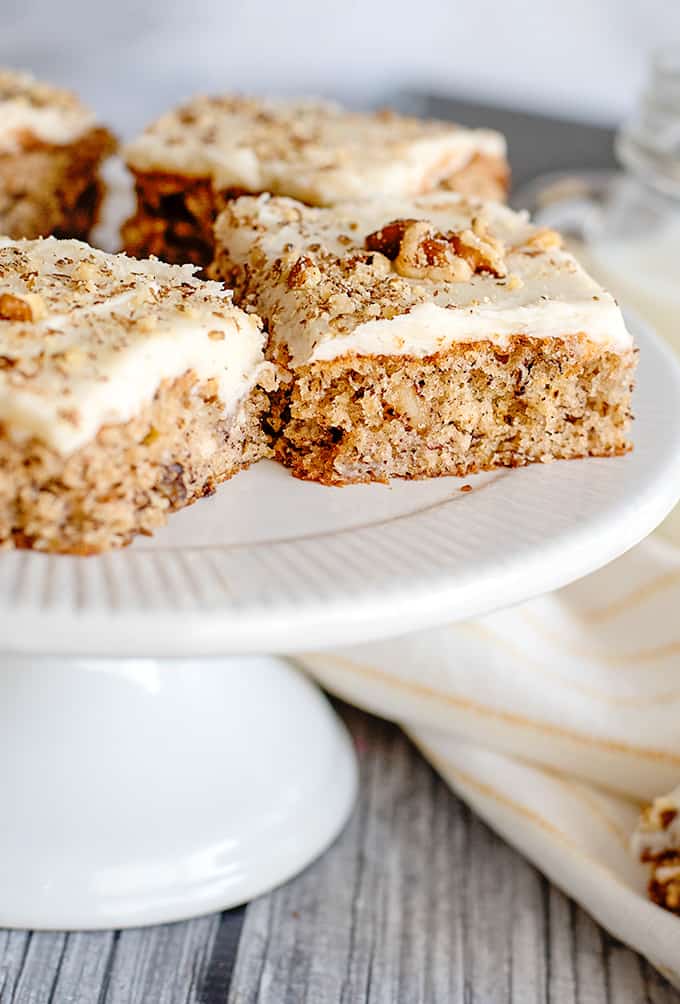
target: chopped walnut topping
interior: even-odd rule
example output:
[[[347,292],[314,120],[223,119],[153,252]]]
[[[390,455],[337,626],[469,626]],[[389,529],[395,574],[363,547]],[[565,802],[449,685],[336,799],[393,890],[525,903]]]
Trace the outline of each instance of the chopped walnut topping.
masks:
[[[447,341],[449,329],[466,336],[468,332],[502,342],[495,325],[518,324],[522,329],[540,325],[544,310],[550,326],[552,316],[572,305],[600,295],[602,312],[611,309],[611,300],[568,254],[533,251],[524,246],[535,230],[526,216],[499,205],[442,193],[410,199],[359,200],[324,209],[293,203],[301,217],[292,225],[286,223],[292,200],[276,196],[244,197],[227,206],[216,223],[217,252],[215,274],[230,279],[237,303],[266,316],[271,346],[283,346],[296,366],[306,360],[333,358],[336,351],[367,345],[373,350],[396,346],[404,331],[408,342],[436,353]],[[623,347],[627,343],[625,334],[612,318],[612,340]],[[378,330],[375,324],[403,317],[403,323]],[[314,286],[296,288],[311,271]],[[353,245],[346,244],[345,235],[353,235]]]
[[[458,254],[467,261],[474,273],[481,273],[485,272],[502,279],[507,273],[504,257],[505,249],[502,242],[486,231],[479,228],[475,229],[475,222],[473,219],[473,229],[465,230],[458,234],[451,232],[448,236]]]
[[[159,437],[160,434],[157,429],[153,426],[151,426],[148,432],[142,441],[144,446],[148,446],[155,442]]]
[[[301,256],[295,262],[291,268],[288,277],[288,287],[291,289],[313,286],[317,284],[320,280],[321,276],[320,270],[310,258],[305,256]]]
[[[466,258],[458,254],[454,242],[443,235],[435,234],[429,222],[421,221],[409,225],[406,229],[395,263],[396,272],[405,277],[458,282],[468,280],[474,272]]]
[[[353,254],[349,258],[345,259],[347,266],[353,269],[364,267],[369,269],[376,277],[383,277],[389,275],[392,271],[392,262],[383,254],[374,250],[374,252]]]
[[[48,311],[45,301],[38,293],[27,293],[23,298],[30,308],[32,316],[32,320],[36,322],[40,321],[47,317]]]
[[[117,415],[121,397],[128,397],[133,407],[139,396],[134,379],[124,375],[145,366],[162,381],[169,361],[153,348],[161,339],[186,343],[189,361],[209,367],[226,402],[230,403],[232,376],[227,374],[233,338],[252,342],[254,360],[262,344],[258,323],[237,311],[223,285],[195,278],[193,266],[171,266],[155,260],[141,261],[96,251],[77,241],[46,240],[0,241],[0,385],[30,390],[35,407],[24,420],[5,393],[5,412],[20,429],[29,420],[32,435],[38,429],[41,439],[64,455],[89,441],[112,412]],[[184,347],[173,362],[171,350],[169,366],[184,365]],[[213,348],[193,335],[198,331],[215,340]],[[244,362],[244,381],[249,376]]]
[[[380,230],[368,235],[365,242],[366,248],[383,254],[393,261],[396,271],[404,277],[456,282],[469,280],[473,274],[484,272],[500,277],[506,275],[503,243],[491,235],[478,219],[473,222],[473,228],[458,232],[438,233],[430,222],[406,219],[392,221]]]
[[[73,277],[75,280],[94,284],[101,275],[94,262],[84,259],[77,264],[73,270]]]
[[[142,334],[147,334],[153,332],[157,327],[158,321],[157,317],[152,314],[148,316],[142,316],[135,319],[134,323],[138,332]]]
[[[365,246],[367,250],[379,252],[393,262],[398,255],[407,227],[418,222],[412,218],[404,220],[396,220],[386,225],[379,230],[368,235],[365,240]]]
[[[52,107],[64,111],[82,110],[82,106],[78,98],[70,92],[42,82],[38,81],[29,74],[12,70],[0,70],[0,101],[20,100],[24,104],[36,108]]]
[[[678,814],[678,803],[675,797],[671,796],[662,796],[655,799],[653,803],[645,808],[642,815],[642,819],[645,825],[650,829],[661,830],[666,829],[674,821]]]
[[[680,831],[677,823],[680,812],[680,787],[669,794],[657,798],[642,811],[632,842],[632,850],[642,862],[650,864],[650,877],[648,885],[648,893],[653,902],[673,912],[680,913]]]
[[[20,322],[29,322],[33,321],[33,311],[31,305],[27,299],[8,293],[0,294],[0,319],[9,321]]]
[[[194,160],[213,173],[221,189],[244,191],[240,150],[247,149],[252,162],[252,184],[245,184],[246,189],[267,191],[282,190],[304,202],[316,205],[335,204],[353,198],[379,195],[384,187],[407,194],[425,187],[435,188],[457,168],[465,170],[477,152],[504,171],[505,145],[500,135],[486,130],[478,133],[453,124],[389,113],[356,113],[324,101],[272,100],[225,95],[221,97],[199,97],[160,118],[124,150],[129,164],[142,171],[183,163],[190,170]]]
[[[81,349],[77,347],[73,347],[66,350],[63,354],[64,361],[72,368],[76,368],[82,365],[86,360],[86,353]]]
[[[10,70],[0,70],[0,121],[10,123],[0,136],[0,151],[12,153],[28,148],[42,141],[52,142],[52,128],[45,133],[40,113],[47,109],[50,113],[50,122],[58,123],[61,139],[57,142],[72,142],[95,124],[95,116],[80,101],[75,95],[67,91],[38,81],[28,74]]]
[[[539,251],[545,251],[562,247],[563,241],[561,235],[552,229],[546,228],[538,228],[526,241],[524,246]]]

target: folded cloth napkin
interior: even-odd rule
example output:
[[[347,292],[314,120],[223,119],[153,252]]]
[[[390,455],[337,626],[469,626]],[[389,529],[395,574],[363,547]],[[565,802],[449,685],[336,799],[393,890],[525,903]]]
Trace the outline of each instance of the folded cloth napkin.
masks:
[[[477,812],[615,936],[642,953],[675,984],[680,986],[680,918],[651,903],[646,895],[647,867],[636,861],[629,845],[643,804],[680,783],[680,549],[656,536],[595,574],[554,594],[470,622],[454,624],[402,638],[301,656],[297,661],[330,691],[359,706],[400,723],[447,782]]]

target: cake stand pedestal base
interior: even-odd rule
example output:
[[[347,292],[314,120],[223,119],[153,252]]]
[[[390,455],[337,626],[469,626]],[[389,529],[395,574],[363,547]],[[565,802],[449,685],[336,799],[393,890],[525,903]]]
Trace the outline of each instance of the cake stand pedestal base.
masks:
[[[95,929],[143,925],[180,919],[240,904],[284,881],[309,863],[333,840],[348,817],[356,791],[356,762],[348,735],[321,692],[282,660],[268,656],[187,660],[3,657],[0,663],[0,927],[35,929]]]

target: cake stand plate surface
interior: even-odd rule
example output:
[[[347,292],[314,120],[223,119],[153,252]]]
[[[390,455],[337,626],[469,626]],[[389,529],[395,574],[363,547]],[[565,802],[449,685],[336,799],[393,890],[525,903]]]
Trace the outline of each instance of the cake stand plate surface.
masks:
[[[5,652],[113,656],[186,656],[297,651],[370,640],[483,614],[564,585],[606,564],[642,539],[663,520],[680,496],[680,381],[678,364],[662,343],[639,323],[630,322],[642,352],[635,400],[634,451],[624,457],[555,463],[457,478],[331,488],[294,479],[284,468],[272,462],[262,462],[221,487],[216,494],[179,513],[152,539],[139,538],[129,549],[88,559],[17,552],[0,555],[1,650]]]
[[[634,324],[641,352],[633,452],[626,457],[555,464],[454,479],[334,489],[297,481],[274,463],[262,463],[222,487],[214,497],[176,515],[162,532],[119,553],[84,559],[17,552],[0,555],[0,888],[0,926],[63,929],[122,927],[173,920],[236,905],[284,880],[320,854],[341,828],[351,809],[356,787],[356,762],[347,735],[322,694],[282,658],[262,654],[360,642],[477,615],[568,583],[613,559],[655,529],[680,497],[680,374],[674,358],[649,332]]]
[[[0,927],[38,929],[106,929],[172,921],[238,905],[288,879],[321,853],[339,832],[351,811],[356,791],[356,762],[348,735],[319,689],[280,658],[175,660],[172,665],[155,660],[35,659],[8,657],[0,667],[0,889]]]

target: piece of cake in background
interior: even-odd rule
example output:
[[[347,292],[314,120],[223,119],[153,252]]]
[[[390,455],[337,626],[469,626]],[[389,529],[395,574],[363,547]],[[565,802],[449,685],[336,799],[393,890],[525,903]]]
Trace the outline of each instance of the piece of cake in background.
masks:
[[[289,372],[275,396],[271,423],[276,435],[275,453],[300,477],[336,484],[403,477],[419,478],[564,458],[617,455],[628,450],[632,387],[637,353],[616,302],[561,248],[558,234],[533,227],[525,216],[497,203],[485,203],[448,192],[411,199],[389,198],[319,210],[286,198],[243,198],[230,202],[216,224],[217,256],[211,272],[234,288],[235,302],[261,315],[269,331],[269,357]]]
[[[657,904],[673,912],[680,914],[680,786],[669,794],[655,799],[643,812],[632,840],[632,848],[634,853],[641,861],[650,865],[650,877],[648,887],[649,896]]]
[[[107,129],[97,123],[95,115],[70,92],[37,81],[27,74],[2,69],[0,73],[0,234],[17,239],[51,235],[87,239],[97,219],[103,192],[99,171],[102,162],[115,148],[115,141]]]
[[[273,367],[264,362],[262,324],[233,306],[228,292],[220,285],[194,278],[194,269],[106,254],[80,242],[49,239],[33,241],[0,240],[0,546],[88,554],[128,543],[135,533],[147,534],[165,522],[168,513],[212,492],[215,485],[269,452],[261,417],[267,407]]]
[[[124,157],[136,180],[137,212],[123,227],[124,249],[139,256],[153,254],[172,262],[190,261],[205,267],[213,258],[213,223],[218,212],[233,195],[268,193],[294,197],[310,205],[325,206],[351,199],[415,195],[432,190],[449,188],[490,198],[505,198],[509,180],[505,140],[499,133],[401,116],[393,112],[355,113],[330,103],[312,100],[272,100],[228,96],[198,98],[163,116],[124,149]]]

